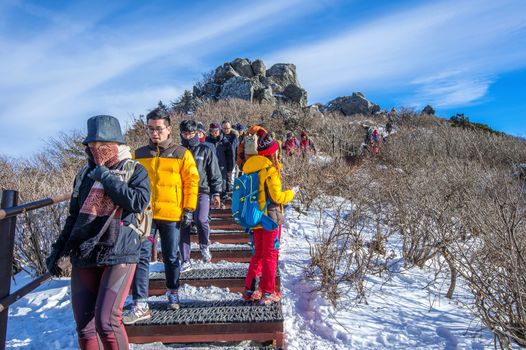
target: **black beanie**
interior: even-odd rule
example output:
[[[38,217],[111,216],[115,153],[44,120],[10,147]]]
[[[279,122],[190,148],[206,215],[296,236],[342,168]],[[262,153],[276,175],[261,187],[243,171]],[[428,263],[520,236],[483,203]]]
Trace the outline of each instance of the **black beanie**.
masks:
[[[180,132],[192,132],[197,131],[197,123],[193,120],[183,120],[180,124],[179,129],[180,127]]]

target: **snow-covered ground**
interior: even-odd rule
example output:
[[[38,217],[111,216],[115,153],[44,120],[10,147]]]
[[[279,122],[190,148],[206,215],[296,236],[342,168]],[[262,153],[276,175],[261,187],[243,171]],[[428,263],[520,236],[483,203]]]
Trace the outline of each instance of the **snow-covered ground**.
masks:
[[[285,330],[289,349],[473,349],[477,350],[494,347],[491,333],[479,325],[466,308],[458,300],[467,300],[468,295],[460,282],[453,302],[430,291],[441,286],[428,285],[433,278],[433,269],[412,269],[393,274],[391,279],[368,278],[367,305],[354,303],[352,295],[340,302],[336,308],[318,292],[314,290],[315,284],[306,278],[304,272],[310,261],[309,246],[317,237],[314,215],[310,216],[300,215],[289,209],[288,220],[281,243],[280,262]],[[70,304],[69,279],[51,280],[18,301],[10,308],[7,337],[7,349],[77,349],[75,327]],[[237,299],[241,294],[230,293],[228,289],[212,288],[200,288],[185,286],[181,290],[182,300],[211,299]],[[165,346],[161,344],[133,345],[132,349],[143,350],[163,349],[182,346]],[[17,274],[12,290],[19,288],[30,280],[26,273]],[[243,349],[252,345],[247,343],[227,345],[222,348]],[[206,349],[219,347],[202,344],[192,348]],[[151,269],[157,271],[162,270],[162,264],[155,264]],[[224,262],[217,265],[234,266],[239,265]],[[196,265],[204,266],[209,265],[196,261]]]

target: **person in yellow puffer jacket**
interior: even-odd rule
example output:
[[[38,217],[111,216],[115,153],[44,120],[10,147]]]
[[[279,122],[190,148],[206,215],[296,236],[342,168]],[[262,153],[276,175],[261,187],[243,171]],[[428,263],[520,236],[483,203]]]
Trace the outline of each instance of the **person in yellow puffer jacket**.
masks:
[[[258,135],[258,154],[247,159],[243,167],[243,173],[248,174],[258,172],[259,181],[258,198],[259,208],[263,210],[268,199],[269,203],[264,213],[278,225],[276,229],[269,231],[260,226],[253,228],[255,253],[251,259],[245,282],[245,292],[242,297],[246,300],[260,300],[261,304],[267,305],[280,300],[280,292],[276,290],[275,283],[281,226],[284,222],[283,205],[288,203],[294,198],[294,190],[282,191],[281,177],[280,173],[282,165],[278,161],[279,143],[264,131],[260,131]],[[255,278],[261,275],[259,290],[255,290]]]
[[[161,108],[156,108],[147,115],[147,130],[149,138],[149,144],[136,150],[134,158],[146,168],[150,181],[153,218],[152,232],[159,231],[166,277],[168,308],[173,309],[179,309],[179,298],[178,291],[179,287],[180,267],[179,253],[180,229],[190,226],[193,220],[193,213],[196,209],[197,204],[199,176],[195,161],[190,151],[175,142],[171,136],[171,122],[169,114]],[[132,295],[135,305],[123,315],[123,323],[130,324],[150,318],[151,314],[146,300],[148,296],[149,266],[153,237],[141,242],[141,251],[140,258],[132,285]]]

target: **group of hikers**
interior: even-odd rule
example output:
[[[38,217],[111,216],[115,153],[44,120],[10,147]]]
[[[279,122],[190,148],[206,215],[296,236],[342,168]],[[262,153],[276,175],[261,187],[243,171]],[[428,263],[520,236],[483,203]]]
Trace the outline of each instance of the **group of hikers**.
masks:
[[[245,281],[244,299],[266,305],[279,301],[280,295],[275,283],[281,226],[284,221],[283,206],[293,199],[295,190],[283,190],[281,184],[281,149],[289,156],[315,154],[316,148],[305,132],[301,132],[299,141],[290,131],[283,145],[264,126],[256,125],[246,128],[238,123],[233,128],[229,121],[209,124],[208,135],[203,124],[190,119],[180,122],[178,141],[169,113],[159,107],[146,115],[147,145],[133,151],[126,145],[118,119],[108,115],[100,115],[89,118],[87,122],[87,136],[82,143],[86,146],[87,163],[77,175],[65,224],[46,261],[49,272],[56,277],[61,274],[59,258],[69,256],[72,265],[71,282],[71,299],[80,349],[128,349],[128,339],[123,324],[130,324],[152,317],[148,305],[149,267],[152,245],[159,235],[166,278],[167,308],[177,310],[180,306],[180,273],[192,268],[190,261],[190,235],[194,226],[197,231],[202,260],[208,262],[212,259],[209,248],[209,208],[219,208],[229,197],[235,176],[258,173],[259,183],[257,197],[259,208],[275,225],[270,228],[258,225],[252,228],[255,253],[251,259]],[[123,312],[123,306],[131,287],[133,302],[131,307]],[[151,227],[143,226],[149,210]]]
[[[364,139],[360,147],[361,155],[364,155],[367,151],[374,155],[378,155],[380,151],[383,144],[388,142],[389,135],[393,133],[394,122],[398,117],[397,110],[393,107],[387,115],[387,121],[385,125],[372,125],[362,124],[363,128],[366,130]]]

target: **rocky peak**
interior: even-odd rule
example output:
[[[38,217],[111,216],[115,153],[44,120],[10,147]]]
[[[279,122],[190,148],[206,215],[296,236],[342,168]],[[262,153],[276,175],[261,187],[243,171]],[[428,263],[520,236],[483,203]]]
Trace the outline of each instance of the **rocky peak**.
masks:
[[[206,81],[198,85],[194,86],[193,91],[194,98],[205,100],[215,100],[231,98],[237,98],[247,100],[253,102],[268,102],[272,103],[283,102],[295,103],[302,107],[307,106],[307,92],[301,87],[297,77],[296,68],[295,64],[278,63],[267,69],[263,61],[258,59],[252,62],[246,58],[237,58],[232,61],[222,64],[216,68],[213,75]]]
[[[325,105],[325,110],[329,112],[339,112],[347,116],[351,116],[357,114],[368,115],[372,115],[380,112],[380,106],[371,102],[367,100],[364,94],[360,92],[353,92],[352,96],[346,96],[338,97]]]

